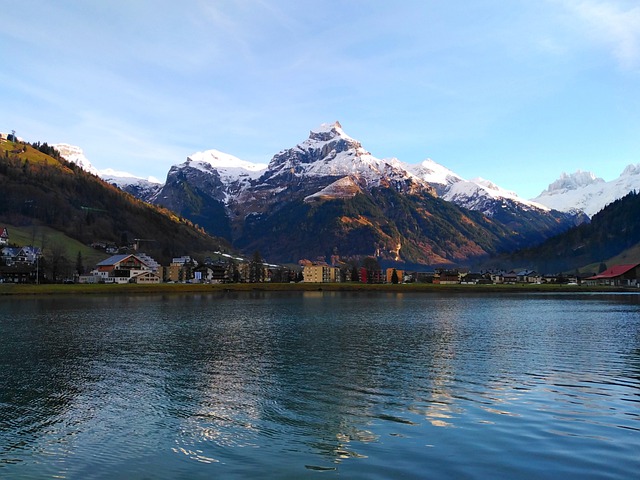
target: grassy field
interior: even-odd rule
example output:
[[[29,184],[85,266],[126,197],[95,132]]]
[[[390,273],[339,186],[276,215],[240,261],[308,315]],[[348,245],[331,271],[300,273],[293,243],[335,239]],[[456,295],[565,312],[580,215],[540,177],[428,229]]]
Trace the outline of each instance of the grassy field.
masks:
[[[612,292],[631,291],[640,293],[640,289],[635,289],[557,285],[439,285],[420,283],[394,285],[390,284],[330,283],[298,283],[294,284],[280,283],[245,283],[241,284],[170,284],[148,285],[127,284],[121,285],[93,284],[73,285],[50,284],[36,285],[0,284],[0,295],[42,295],[75,294],[172,294],[227,292],[283,292],[306,291],[367,292],[428,293],[426,292],[475,293],[542,292]]]
[[[93,266],[109,256],[103,252],[96,250],[73,239],[60,232],[45,226],[33,226],[19,227],[4,223],[0,224],[0,226],[7,228],[9,233],[9,239],[11,243],[20,246],[30,245],[38,247],[55,245],[59,245],[63,248],[65,257],[75,264],[78,252],[81,252],[84,266]]]

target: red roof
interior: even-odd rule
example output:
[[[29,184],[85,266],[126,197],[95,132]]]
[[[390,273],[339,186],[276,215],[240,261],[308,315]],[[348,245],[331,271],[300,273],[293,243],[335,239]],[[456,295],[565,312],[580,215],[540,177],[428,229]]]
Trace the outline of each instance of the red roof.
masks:
[[[588,280],[601,279],[614,278],[623,275],[629,271],[639,266],[640,264],[629,264],[625,265],[617,265],[612,267],[597,275],[588,278]]]

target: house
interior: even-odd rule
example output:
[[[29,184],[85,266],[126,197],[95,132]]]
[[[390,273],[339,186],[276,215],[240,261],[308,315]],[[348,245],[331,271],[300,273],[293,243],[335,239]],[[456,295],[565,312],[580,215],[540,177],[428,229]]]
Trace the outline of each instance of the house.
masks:
[[[14,264],[20,250],[20,247],[11,247],[5,246],[0,250],[0,254],[2,259],[2,263],[5,265],[10,266]]]
[[[536,272],[532,270],[523,270],[516,273],[517,281],[519,283],[541,283],[542,279],[542,276]]]
[[[312,264],[303,266],[303,283],[331,283],[340,282],[341,278],[340,273],[340,269],[337,267],[330,266],[325,263],[323,264]]]
[[[450,284],[459,284],[461,276],[459,270],[441,270],[436,272],[436,276],[435,274],[433,282],[435,284],[443,284],[441,285]]]
[[[110,257],[97,264],[96,269],[91,272],[93,277],[97,277],[97,282],[112,283],[160,283],[160,277],[158,273],[159,266],[157,262],[150,257],[144,254],[122,254]],[[90,279],[84,276],[79,280],[83,283],[95,283],[95,279]]]
[[[0,254],[4,265],[10,266],[18,264],[25,265],[34,265],[39,257],[42,256],[41,249],[32,246],[16,247],[9,247],[5,246],[0,250]]]
[[[0,227],[0,246],[8,245],[9,241],[9,236],[8,231],[6,227]]]
[[[518,276],[515,272],[511,271],[512,272],[504,273],[502,275],[502,283],[505,284],[516,284],[518,280]]]
[[[193,271],[194,279],[197,283],[223,283],[228,281],[227,267],[223,265],[211,264],[196,267]]]
[[[0,283],[31,283],[35,281],[36,273],[32,267],[24,264],[18,264],[10,266],[0,266]]]
[[[490,284],[492,283],[490,275],[481,273],[473,272],[469,272],[461,276],[461,284],[475,285],[482,284]]]
[[[604,286],[640,286],[640,263],[636,264],[616,265],[597,275],[584,279],[584,283],[591,286],[595,285]]]

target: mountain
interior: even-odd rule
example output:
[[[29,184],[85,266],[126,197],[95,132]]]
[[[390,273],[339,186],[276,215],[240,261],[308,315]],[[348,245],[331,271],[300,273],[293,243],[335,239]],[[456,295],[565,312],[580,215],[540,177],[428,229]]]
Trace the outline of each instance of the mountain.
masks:
[[[89,173],[97,176],[114,186],[132,195],[145,201],[150,201],[153,196],[159,191],[162,186],[160,182],[152,177],[146,179],[138,177],[126,172],[116,171],[110,168],[102,170],[95,168],[84,154],[83,150],[80,147],[62,143],[50,145],[57,150],[64,159],[79,166],[80,168]]]
[[[409,167],[408,168],[412,173],[432,186],[440,196],[444,195],[449,188],[459,182],[465,181],[462,177],[443,166],[430,159],[427,159],[417,166]]]
[[[570,271],[590,264],[602,262],[621,254],[629,249],[640,246],[640,192],[631,192],[614,201],[593,216],[590,223],[582,224],[546,241],[539,246],[522,250],[492,261],[495,265],[533,268],[542,272],[551,272]],[[637,257],[632,261],[639,261]]]
[[[635,165],[628,165],[617,179],[607,182],[590,172],[578,171],[572,174],[563,173],[559,179],[552,183],[537,197],[532,200],[560,211],[569,212],[579,210],[591,217],[607,205],[631,192],[640,190],[640,163]]]
[[[105,242],[127,247],[137,239],[147,239],[144,249],[159,261],[168,261],[172,257],[188,253],[192,255],[230,248],[227,243],[218,238],[213,238],[187,220],[178,218],[167,210],[145,203],[118,189],[63,158],[57,150],[45,144],[36,148],[32,145],[1,142],[0,147],[0,184],[3,194],[3,200],[0,204],[0,221],[13,225],[47,225],[82,243]]]
[[[214,234],[223,236],[245,251],[258,250],[267,257],[279,261],[292,261],[306,257],[326,256],[336,251],[343,256],[375,255],[387,260],[434,264],[464,263],[474,258],[505,250],[510,250],[543,240],[576,224],[575,215],[556,212],[502,191],[485,181],[467,182],[459,176],[430,160],[413,168],[395,159],[377,159],[356,140],[346,134],[339,123],[335,122],[311,131],[308,138],[297,145],[276,154],[267,165],[250,164],[230,155],[212,150],[191,155],[185,162],[170,169],[165,184],[151,201],[176,212]]]

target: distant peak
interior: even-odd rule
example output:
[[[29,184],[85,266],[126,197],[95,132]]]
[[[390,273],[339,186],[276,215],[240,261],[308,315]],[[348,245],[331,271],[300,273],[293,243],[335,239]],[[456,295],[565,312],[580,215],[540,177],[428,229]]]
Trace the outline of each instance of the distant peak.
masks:
[[[596,177],[594,173],[586,171],[578,170],[576,172],[569,174],[563,172],[558,180],[550,184],[543,194],[547,194],[563,192],[574,190],[596,183],[604,183],[603,179]]]
[[[636,164],[631,164],[626,167],[622,173],[621,176],[629,176],[640,175],[640,163]]]

